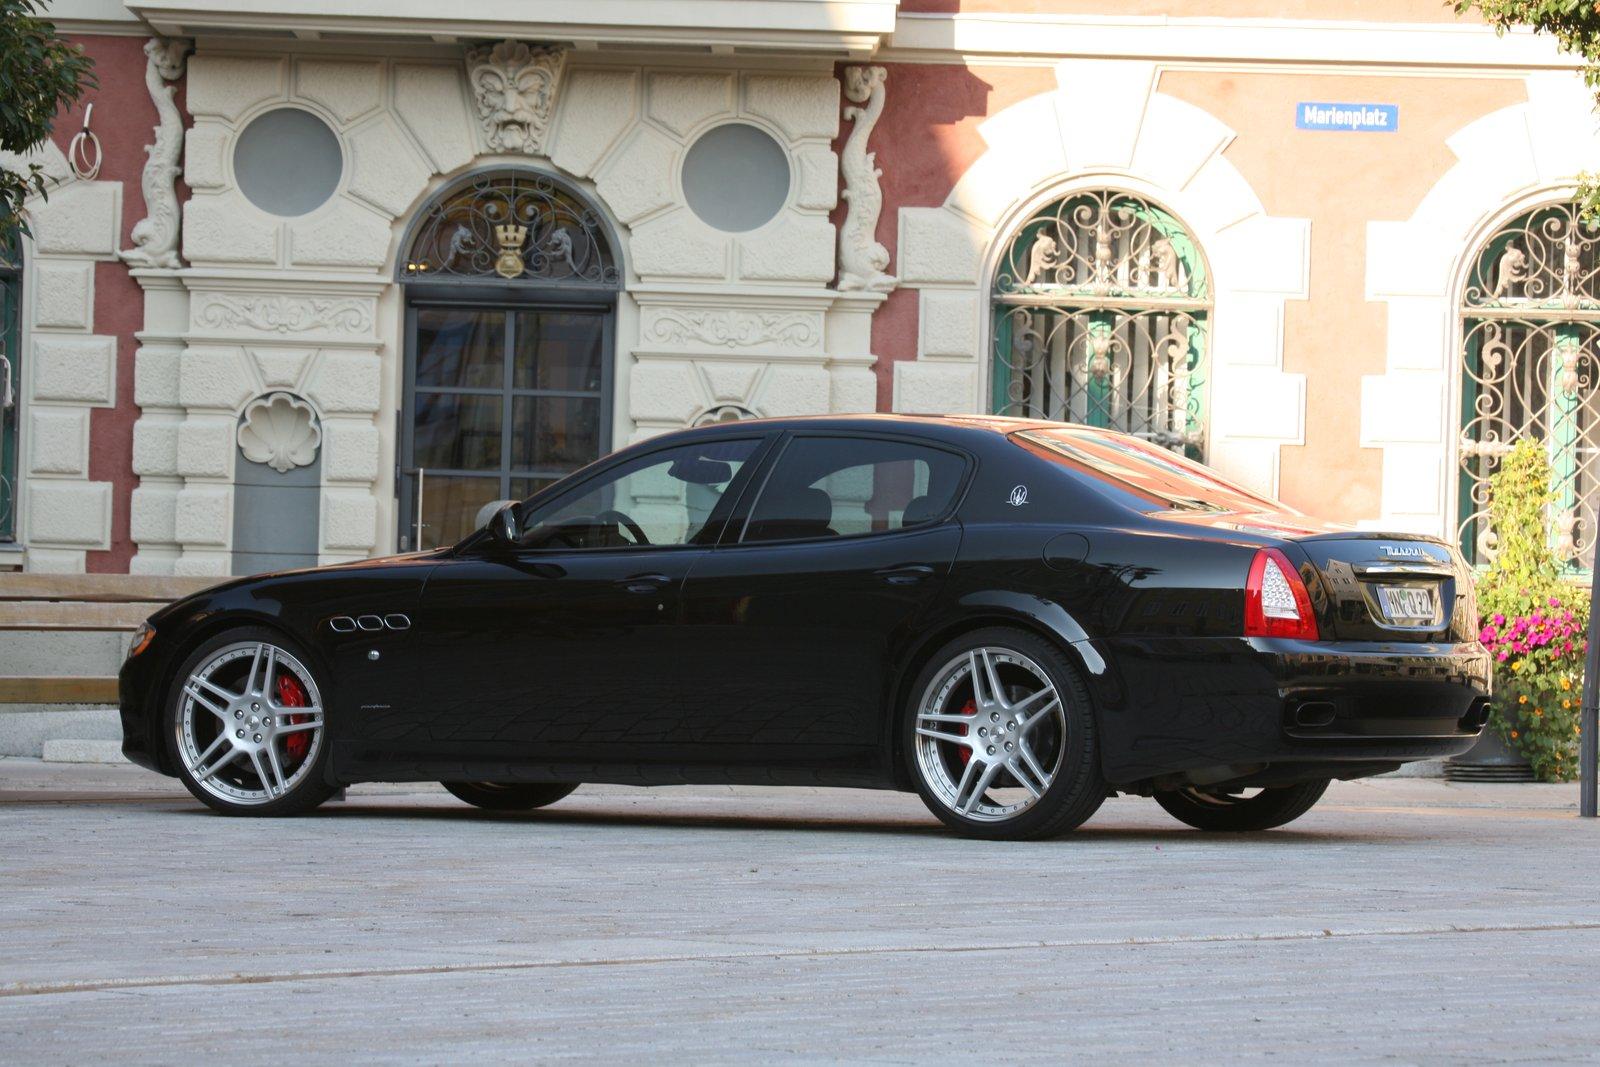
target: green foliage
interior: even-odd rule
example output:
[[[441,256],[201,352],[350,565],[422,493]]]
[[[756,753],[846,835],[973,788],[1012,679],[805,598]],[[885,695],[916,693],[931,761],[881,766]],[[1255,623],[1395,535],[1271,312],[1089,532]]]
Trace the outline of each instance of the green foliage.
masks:
[[[56,113],[77,101],[86,89],[96,87],[91,61],[78,46],[60,39],[52,22],[40,17],[44,0],[0,0],[0,150],[21,155],[48,137]],[[24,173],[0,166],[0,248],[7,244],[16,232],[28,233],[21,211],[24,201],[34,193],[46,197],[48,180],[38,163],[29,163]]]
[[[1496,689],[1492,727],[1529,761],[1540,780],[1562,781],[1575,775],[1579,709],[1589,609],[1587,590],[1563,580],[1563,565],[1552,551],[1547,524],[1548,507],[1552,501],[1550,464],[1543,443],[1525,439],[1514,446],[1490,481],[1489,519],[1496,538],[1496,556],[1476,586],[1481,615],[1481,639],[1494,657]]]

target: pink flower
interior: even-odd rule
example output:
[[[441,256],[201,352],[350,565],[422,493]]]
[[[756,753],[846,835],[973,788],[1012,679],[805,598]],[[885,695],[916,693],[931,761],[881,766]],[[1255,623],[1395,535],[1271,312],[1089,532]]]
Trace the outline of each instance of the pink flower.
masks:
[[[1558,598],[1552,596],[1548,598],[1548,605],[1553,608],[1559,607],[1561,602]]]
[[[1493,617],[1493,621],[1496,626],[1504,626],[1506,619],[1503,613],[1496,613]]]

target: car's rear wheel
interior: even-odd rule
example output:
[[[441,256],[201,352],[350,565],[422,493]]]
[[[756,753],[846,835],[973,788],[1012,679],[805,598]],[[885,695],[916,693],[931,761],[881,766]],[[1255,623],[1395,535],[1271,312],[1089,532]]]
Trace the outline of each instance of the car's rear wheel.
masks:
[[[534,809],[552,804],[569,795],[577,788],[577,784],[557,783],[536,783],[442,782],[443,787],[460,800],[483,809],[505,811]]]
[[[198,799],[222,813],[245,815],[291,815],[315,808],[333,794],[324,774],[330,746],[326,743],[323,691],[302,648],[278,632],[257,626],[227,631],[200,644],[180,666],[167,701],[167,733],[180,780]]]
[[[1066,833],[1088,819],[1106,799],[1106,787],[1100,772],[1095,725],[1086,686],[1059,648],[1029,633],[1011,628],[990,628],[961,636],[937,652],[914,684],[904,723],[904,747],[918,791],[931,811],[948,826],[972,837],[1016,840],[1046,838]]]
[[[1154,792],[1155,799],[1168,813],[1191,827],[1207,831],[1244,832],[1265,830],[1284,825],[1306,813],[1319,800],[1330,784],[1329,780],[1322,779],[1289,786],[1248,790],[1207,790],[1196,787]]]

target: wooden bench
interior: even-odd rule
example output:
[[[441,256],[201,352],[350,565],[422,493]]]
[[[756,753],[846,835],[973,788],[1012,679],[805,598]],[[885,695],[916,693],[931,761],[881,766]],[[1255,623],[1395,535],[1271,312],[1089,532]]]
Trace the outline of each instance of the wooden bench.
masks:
[[[85,574],[0,573],[0,641],[6,631],[53,632],[130,632],[163,605],[217,583],[215,578]],[[0,677],[0,705],[114,705],[119,701],[115,676],[30,676],[26,677]]]

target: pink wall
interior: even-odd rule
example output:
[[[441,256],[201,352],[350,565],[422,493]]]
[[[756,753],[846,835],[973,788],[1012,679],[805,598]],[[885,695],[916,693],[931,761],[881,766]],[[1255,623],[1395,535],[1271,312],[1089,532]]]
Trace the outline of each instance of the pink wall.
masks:
[[[138,481],[131,469],[133,425],[139,414],[134,402],[133,365],[138,342],[134,335],[143,325],[143,292],[121,262],[102,262],[95,265],[93,333],[117,336],[116,406],[93,411],[91,416],[89,478],[113,485],[113,514],[110,550],[88,552],[86,565],[89,572],[126,573],[134,548],[129,532],[129,498]],[[88,92],[76,107],[58,116],[52,137],[63,152],[81,125],[86,105],[94,104],[93,128],[105,154],[98,180],[122,181],[121,248],[131,247],[130,230],[146,214],[139,180],[157,114],[144,84],[144,37],[84,36],[72,38],[93,58],[99,87]]]
[[[1048,69],[886,63],[888,73],[884,111],[868,146],[876,154],[884,203],[876,237],[891,251],[891,273],[898,273],[897,237],[899,208],[938,206],[985,147],[976,129],[986,117],[1020,100],[1055,87],[1054,73]],[[878,409],[888,411],[892,402],[893,362],[917,358],[918,300],[914,290],[896,289],[873,318],[872,351],[878,355]],[[834,221],[843,221],[842,208]],[[842,150],[843,137],[834,148]]]

